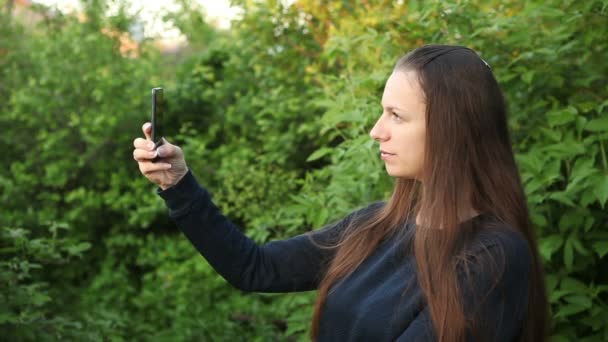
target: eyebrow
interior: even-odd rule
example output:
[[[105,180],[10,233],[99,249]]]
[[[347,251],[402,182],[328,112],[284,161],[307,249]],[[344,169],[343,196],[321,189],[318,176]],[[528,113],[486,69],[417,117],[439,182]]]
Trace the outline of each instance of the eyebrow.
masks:
[[[403,109],[398,108],[393,106],[385,106],[387,107],[381,106],[388,111],[398,110],[397,111],[408,113],[407,112],[407,111]]]

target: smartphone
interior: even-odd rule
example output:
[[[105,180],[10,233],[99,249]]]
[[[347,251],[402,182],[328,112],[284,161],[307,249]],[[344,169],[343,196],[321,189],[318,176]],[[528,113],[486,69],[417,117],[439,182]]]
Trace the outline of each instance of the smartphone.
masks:
[[[165,108],[164,95],[163,88],[157,87],[152,89],[152,100],[151,129],[151,138],[155,145],[155,149],[159,147],[163,142],[162,137],[163,139],[163,122],[165,114]],[[156,157],[151,162],[155,162],[160,158]]]

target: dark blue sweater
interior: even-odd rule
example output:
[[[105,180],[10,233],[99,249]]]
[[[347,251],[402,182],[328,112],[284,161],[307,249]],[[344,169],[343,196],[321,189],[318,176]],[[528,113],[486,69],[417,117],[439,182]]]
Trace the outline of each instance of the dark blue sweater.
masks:
[[[315,290],[334,252],[317,247],[311,240],[323,244],[334,242],[350,221],[368,215],[381,207],[384,202],[376,202],[364,208],[354,211],[343,219],[319,230],[259,246],[224,216],[213,202],[208,191],[199,185],[192,173],[188,173],[177,185],[158,193],[165,201],[172,219],[215,270],[236,288],[246,291],[269,292],[289,292]],[[409,248],[403,248],[413,235],[415,224],[409,222],[393,237],[385,239],[372,254],[348,277],[334,284],[330,290],[320,321],[319,341],[429,341],[436,340],[425,299],[416,279],[415,260]],[[531,270],[532,257],[526,240],[513,229],[486,215],[480,215],[467,221],[484,227],[467,248],[468,278],[463,271],[459,276],[466,318],[485,334],[475,337],[469,334],[468,340],[512,341],[517,338],[526,312],[529,274]],[[500,270],[498,283],[491,271],[495,269]]]

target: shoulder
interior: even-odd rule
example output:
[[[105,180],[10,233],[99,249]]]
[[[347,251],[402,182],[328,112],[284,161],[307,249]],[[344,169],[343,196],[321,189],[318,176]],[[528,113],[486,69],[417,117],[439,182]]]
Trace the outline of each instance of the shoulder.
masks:
[[[492,218],[485,218],[480,220],[481,225],[459,259],[459,270],[465,277],[486,285],[488,290],[500,284],[506,290],[515,289],[511,286],[522,286],[528,283],[534,260],[529,242],[523,234],[516,228]]]
[[[478,220],[478,226],[475,234],[465,252],[468,256],[474,256],[487,252],[493,255],[503,255],[511,261],[517,261],[532,262],[532,256],[529,243],[525,236],[516,228],[495,218],[485,216]]]

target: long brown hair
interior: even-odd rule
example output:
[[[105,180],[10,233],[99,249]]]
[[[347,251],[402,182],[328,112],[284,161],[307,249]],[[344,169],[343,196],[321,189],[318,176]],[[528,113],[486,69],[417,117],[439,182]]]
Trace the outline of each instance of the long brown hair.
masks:
[[[416,260],[418,281],[426,299],[438,341],[464,341],[468,328],[476,336],[475,326],[469,326],[464,314],[454,261],[459,257],[458,242],[467,238],[462,236],[473,233],[459,228],[459,220],[468,214],[461,204],[471,204],[477,212],[491,215],[521,233],[528,242],[533,258],[532,270],[529,284],[527,312],[520,335],[519,341],[547,341],[548,307],[545,290],[544,275],[521,181],[513,153],[508,129],[505,100],[488,64],[473,51],[465,47],[444,45],[425,45],[400,58],[395,67],[395,71],[415,71],[425,96],[426,110],[426,134],[424,163],[421,180],[396,178],[392,195],[383,207],[365,220],[354,221],[334,246],[336,252],[319,284],[311,328],[311,336],[314,341],[318,335],[320,316],[330,288],[338,280],[347,276],[369,256],[383,239],[393,233],[412,217],[421,217],[413,238],[413,251]],[[427,227],[443,227],[431,230]]]

